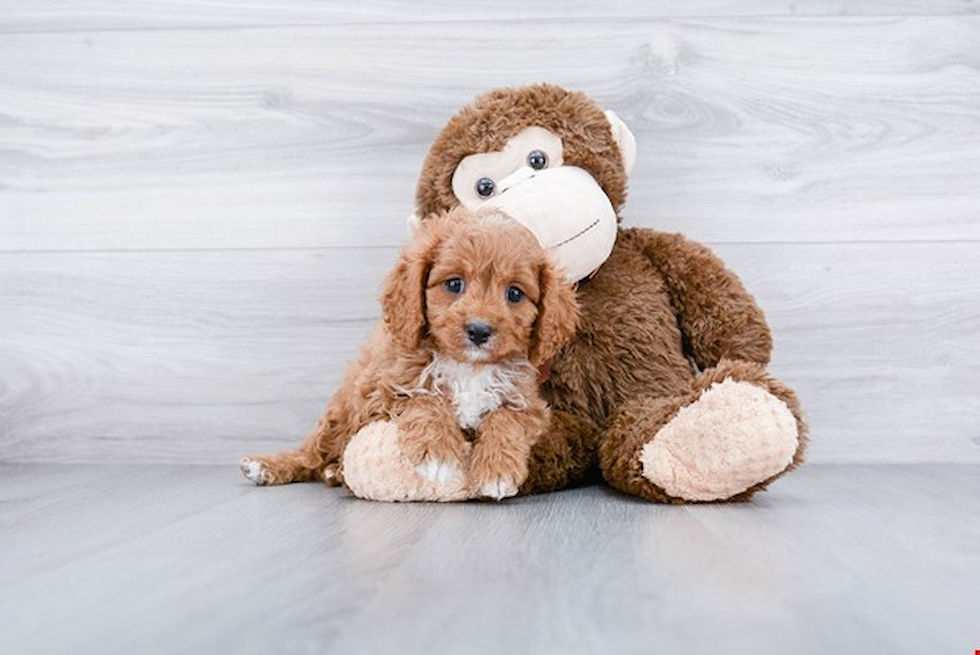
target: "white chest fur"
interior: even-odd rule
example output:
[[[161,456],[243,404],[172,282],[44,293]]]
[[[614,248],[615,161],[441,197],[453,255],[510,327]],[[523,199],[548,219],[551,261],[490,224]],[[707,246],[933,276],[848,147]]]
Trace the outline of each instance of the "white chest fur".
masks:
[[[500,364],[484,364],[460,362],[437,355],[422,373],[422,382],[431,381],[433,390],[449,398],[460,426],[465,429],[476,428],[484,416],[502,406],[514,409],[525,409],[528,402],[519,389],[519,383],[528,381],[533,374],[533,370],[527,362],[511,362]]]

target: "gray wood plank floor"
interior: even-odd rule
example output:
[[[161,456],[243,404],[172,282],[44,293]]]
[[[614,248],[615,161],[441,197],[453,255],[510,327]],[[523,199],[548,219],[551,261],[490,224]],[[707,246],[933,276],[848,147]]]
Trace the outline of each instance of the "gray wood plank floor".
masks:
[[[636,501],[599,486],[493,504],[391,505],[360,501],[315,484],[261,490],[245,483],[233,467],[34,465],[0,465],[0,652],[22,655],[152,653],[647,653],[972,653],[980,644],[980,465],[816,466],[803,469],[751,503],[742,505],[667,507]]]

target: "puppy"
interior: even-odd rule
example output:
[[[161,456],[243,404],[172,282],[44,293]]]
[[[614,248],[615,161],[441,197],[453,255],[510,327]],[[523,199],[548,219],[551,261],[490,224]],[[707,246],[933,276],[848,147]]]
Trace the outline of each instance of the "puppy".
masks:
[[[298,449],[274,455],[242,458],[242,472],[256,484],[267,485],[321,479],[334,486],[343,482],[341,455],[350,439],[364,426],[375,421],[394,421],[398,427],[403,449],[422,476],[442,484],[467,474],[469,482],[482,496],[499,499],[517,494],[528,473],[528,460],[532,446],[549,425],[549,411],[538,390],[538,372],[573,335],[579,318],[573,290],[527,229],[499,213],[473,214],[461,208],[427,218],[387,279],[382,299],[384,321],[372,332],[316,427]]]

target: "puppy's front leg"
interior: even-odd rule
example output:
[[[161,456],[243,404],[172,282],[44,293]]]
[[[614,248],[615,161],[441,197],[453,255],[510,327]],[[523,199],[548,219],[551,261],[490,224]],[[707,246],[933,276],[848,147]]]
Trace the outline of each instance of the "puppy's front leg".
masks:
[[[515,495],[528,476],[528,463],[531,449],[547,424],[547,412],[540,409],[515,410],[506,408],[500,408],[485,416],[478,427],[471,463],[470,477],[473,487],[480,495],[498,500]]]
[[[465,438],[447,400],[440,396],[419,396],[404,400],[394,420],[398,427],[403,450],[420,475],[433,482],[440,484],[452,482],[462,475],[462,464],[465,453]]]

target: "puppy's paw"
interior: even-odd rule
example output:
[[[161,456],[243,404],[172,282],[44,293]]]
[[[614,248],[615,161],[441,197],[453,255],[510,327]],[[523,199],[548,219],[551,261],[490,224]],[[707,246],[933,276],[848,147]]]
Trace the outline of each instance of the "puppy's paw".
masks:
[[[258,486],[263,486],[271,483],[272,479],[271,472],[258,460],[247,457],[240,458],[240,468],[244,476]]]
[[[427,457],[414,468],[420,476],[434,483],[442,485],[458,481],[462,475],[462,471],[458,464],[451,461],[447,461],[439,460],[433,457]]]
[[[491,498],[498,501],[509,497],[515,496],[518,492],[518,486],[511,478],[505,477],[500,477],[483,483],[480,487],[479,492],[482,497]]]
[[[517,495],[520,487],[529,475],[525,453],[509,453],[491,445],[478,443],[474,449],[469,475],[473,490],[483,497],[499,500]]]
[[[465,449],[463,440],[452,433],[447,434],[433,431],[426,434],[402,439],[403,451],[419,475],[427,481],[441,485],[460,480],[462,476],[462,465]]]
[[[326,485],[332,487],[339,486],[344,483],[344,479],[340,469],[339,463],[332,463],[325,466],[320,472],[320,476]]]

